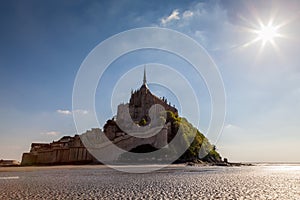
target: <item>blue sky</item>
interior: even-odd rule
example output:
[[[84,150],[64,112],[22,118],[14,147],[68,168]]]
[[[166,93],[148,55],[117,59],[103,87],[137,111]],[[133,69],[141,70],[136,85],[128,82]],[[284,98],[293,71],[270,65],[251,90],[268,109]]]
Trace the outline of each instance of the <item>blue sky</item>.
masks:
[[[0,6],[0,151],[0,158],[20,160],[22,152],[28,151],[32,141],[48,142],[59,139],[62,135],[73,135],[76,131],[72,116],[73,111],[83,115],[89,114],[84,110],[72,110],[72,90],[77,71],[85,58],[100,42],[120,32],[130,29],[148,26],[169,28],[186,34],[194,39],[204,47],[217,65],[223,78],[227,97],[227,113],[223,133],[216,145],[223,156],[235,161],[280,161],[299,162],[300,129],[299,125],[300,113],[300,58],[298,54],[300,48],[299,41],[300,29],[299,16],[300,4],[297,0],[281,1],[173,1],[152,2],[144,1],[31,1],[1,1]],[[189,66],[173,56],[154,51],[146,51],[129,54],[114,62],[103,78],[103,85],[100,81],[99,90],[104,86],[111,89],[121,75],[132,67],[139,66],[146,62],[166,64],[173,67],[190,79],[192,86],[197,92],[197,97],[201,100],[200,109],[203,113],[200,128],[205,133],[209,118],[209,95],[201,78],[194,78],[191,70],[186,70]],[[273,27],[280,25],[277,31],[279,36],[274,38],[273,43],[267,41],[263,48],[261,39],[250,44],[253,39],[258,38],[259,20],[265,25],[272,19]],[[141,84],[142,76],[138,76],[132,85],[137,87]],[[103,94],[97,92],[96,99],[104,99]],[[184,116],[193,122],[196,116]],[[177,104],[170,92],[167,96]],[[160,93],[159,89],[153,85],[154,92]],[[155,74],[149,74],[149,80]],[[103,118],[110,115],[108,111]],[[127,89],[129,96],[131,87]]]

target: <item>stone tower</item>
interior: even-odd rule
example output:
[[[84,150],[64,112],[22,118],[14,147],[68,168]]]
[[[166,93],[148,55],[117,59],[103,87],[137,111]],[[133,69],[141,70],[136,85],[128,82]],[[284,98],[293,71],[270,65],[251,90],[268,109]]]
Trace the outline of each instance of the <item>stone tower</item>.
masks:
[[[129,113],[131,117],[131,118],[137,125],[142,120],[146,120],[147,124],[150,123],[149,111],[152,106],[156,104],[158,104],[162,106],[166,111],[171,111],[176,114],[178,114],[178,113],[177,109],[169,104],[165,98],[160,98],[151,93],[151,92],[148,87],[147,83],[146,74],[146,67],[144,67],[143,82],[142,86],[137,90],[132,92],[130,99],[128,104],[122,104],[118,106],[118,108],[117,119],[120,120],[124,119],[126,115],[126,111],[125,107],[129,107]]]

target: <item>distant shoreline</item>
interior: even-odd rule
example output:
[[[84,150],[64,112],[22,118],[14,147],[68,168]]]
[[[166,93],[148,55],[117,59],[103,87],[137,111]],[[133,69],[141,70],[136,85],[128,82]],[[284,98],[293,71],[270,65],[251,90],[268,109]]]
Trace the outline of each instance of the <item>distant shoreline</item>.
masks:
[[[0,173],[3,172],[25,172],[45,170],[55,170],[76,169],[110,169],[110,167],[106,165],[96,164],[92,164],[90,165],[57,165],[45,166],[47,165],[41,166],[10,166],[0,167]],[[231,164],[226,166],[224,165],[220,165],[208,163],[196,164],[194,162],[192,166],[191,163],[180,163],[178,164],[173,164],[166,166],[173,168],[173,167],[177,168],[190,167],[188,166],[197,167],[225,167],[246,166],[254,166],[252,165],[240,163]],[[113,164],[114,168],[135,167],[139,168],[142,167],[154,167],[161,166],[161,164],[153,164],[133,165],[128,164],[126,165],[114,165]]]
[[[0,173],[3,172],[28,172],[33,171],[48,170],[52,170],[85,169],[110,169],[110,167],[106,165],[98,164],[88,164],[86,165],[59,165],[27,166],[0,166]],[[298,165],[300,166],[300,162],[285,162],[287,163],[281,162],[259,162],[251,163],[247,162],[243,163],[228,163],[228,165],[224,165],[215,163],[190,163],[185,163],[171,164],[166,167],[176,168],[191,167],[234,167],[255,166],[272,166],[272,165],[276,166],[285,165],[289,166]],[[133,165],[128,164],[124,165],[112,165],[117,168],[128,167],[156,167],[162,165],[160,164],[153,164]]]

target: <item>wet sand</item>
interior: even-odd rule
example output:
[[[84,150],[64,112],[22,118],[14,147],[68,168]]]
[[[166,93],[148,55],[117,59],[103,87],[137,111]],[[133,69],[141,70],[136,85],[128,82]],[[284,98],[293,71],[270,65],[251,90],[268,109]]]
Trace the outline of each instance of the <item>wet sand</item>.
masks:
[[[0,168],[0,199],[281,199],[300,199],[300,165],[287,165],[227,167],[206,166],[202,167],[178,165],[173,165],[155,172],[140,174],[131,174],[114,170],[103,166],[68,166],[46,167],[20,167]],[[129,167],[152,167],[150,166],[126,166]]]

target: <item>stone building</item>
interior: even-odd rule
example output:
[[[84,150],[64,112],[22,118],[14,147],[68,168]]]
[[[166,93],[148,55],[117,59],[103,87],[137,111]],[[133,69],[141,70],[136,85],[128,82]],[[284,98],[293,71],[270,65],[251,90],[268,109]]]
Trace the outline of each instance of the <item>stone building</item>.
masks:
[[[170,111],[177,115],[178,115],[178,110],[174,107],[170,105],[164,97],[160,98],[151,93],[147,85],[146,72],[145,67],[144,70],[143,85],[137,90],[131,92],[131,96],[129,102],[125,104],[123,103],[118,106],[117,113],[116,117],[108,121],[104,126],[104,132],[108,139],[112,141],[116,138],[126,135],[128,131],[133,132],[138,131],[141,126],[144,126],[148,128],[155,128],[155,126],[163,125],[158,121],[160,116],[152,116],[160,113],[165,113],[165,111]],[[164,127],[168,133],[165,140],[161,136],[159,132],[158,137],[166,142],[164,142],[165,146],[170,139],[171,131],[170,124],[165,124]],[[162,126],[159,128],[162,129]]]
[[[169,104],[165,98],[160,98],[152,94],[147,85],[146,72],[144,68],[144,76],[142,86],[136,91],[132,91],[129,103],[119,105],[116,117],[107,121],[103,128],[104,128],[103,132],[99,129],[98,128],[90,130],[80,136],[76,134],[74,137],[66,136],[62,137],[60,140],[49,143],[32,143],[30,152],[23,154],[21,165],[39,165],[70,164],[97,163],[97,161],[89,152],[83,143],[83,136],[88,136],[84,139],[92,138],[92,141],[96,141],[101,144],[103,133],[112,143],[127,151],[135,150],[142,145],[149,145],[154,148],[158,149],[163,147],[168,144],[168,140],[171,130],[170,124],[159,124],[157,120],[158,116],[151,116],[151,114],[159,113],[163,111],[171,111],[177,115],[178,113],[177,109]],[[128,127],[130,127],[130,131],[141,128],[141,127],[155,129],[155,125],[161,125],[157,134],[147,138],[138,138],[127,134]],[[102,148],[110,148],[108,145]]]
[[[132,90],[131,97],[128,104],[120,104],[118,107],[117,120],[120,119],[124,119],[127,117],[126,115],[128,111],[124,108],[128,107],[129,109],[130,116],[133,121],[138,124],[139,123],[144,119],[147,123],[150,123],[150,120],[149,111],[152,105],[160,105],[163,107],[155,107],[158,109],[162,109],[162,108],[167,111],[171,111],[176,114],[178,114],[178,112],[176,108],[170,105],[164,97],[160,98],[152,94],[147,85],[146,74],[145,68],[144,70],[144,74],[143,83],[139,90],[133,91]],[[158,111],[153,111],[156,112],[160,112]]]
[[[61,139],[57,141],[53,141],[52,143],[32,143],[31,148],[29,153],[23,153],[21,165],[45,165],[68,164],[84,164],[96,162],[96,161],[93,157],[87,150],[80,139],[79,135],[75,135],[74,137],[69,136],[65,136],[61,138]],[[97,131],[96,129],[92,131]]]

